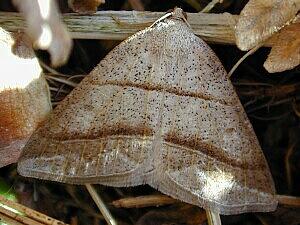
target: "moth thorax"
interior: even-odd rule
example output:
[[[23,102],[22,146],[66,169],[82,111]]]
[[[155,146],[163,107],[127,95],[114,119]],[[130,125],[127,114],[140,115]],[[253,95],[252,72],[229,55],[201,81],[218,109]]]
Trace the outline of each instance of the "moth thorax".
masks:
[[[177,7],[173,10],[172,14],[172,18],[177,19],[181,19],[185,20],[186,18],[184,14],[184,12],[181,8],[177,8]]]

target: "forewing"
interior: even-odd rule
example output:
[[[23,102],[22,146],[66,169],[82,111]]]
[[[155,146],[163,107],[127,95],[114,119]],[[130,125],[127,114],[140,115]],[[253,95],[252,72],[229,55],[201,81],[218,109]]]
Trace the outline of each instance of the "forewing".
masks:
[[[155,62],[147,60],[149,55],[155,54],[156,48],[152,49],[151,29],[138,33],[122,43],[109,53],[89,75],[71,93],[54,111],[51,117],[31,138],[19,162],[18,170],[22,175],[40,178],[73,183],[98,183],[121,186],[136,185],[144,182],[143,171],[153,170],[151,163],[147,163],[152,156],[153,133],[157,125],[157,105],[162,95],[154,89],[148,88],[137,79],[138,77],[145,82],[150,82],[155,73],[153,69]],[[149,48],[149,52],[144,50]]]
[[[183,89],[177,91],[165,90],[164,105],[160,130],[163,142],[155,149],[156,165],[156,170],[148,180],[151,185],[164,193],[187,202],[225,214],[234,214],[253,211],[270,211],[275,209],[277,204],[274,192],[274,185],[266,162],[252,127],[234,90],[221,63],[209,47],[201,40],[193,35],[188,29],[178,25],[179,34],[172,32],[172,37],[178,37],[172,41],[169,37],[169,45],[180,46],[180,51],[170,47],[170,52],[177,61],[164,57],[166,67],[165,74],[168,80],[174,75]],[[167,46],[164,52],[168,52]]]

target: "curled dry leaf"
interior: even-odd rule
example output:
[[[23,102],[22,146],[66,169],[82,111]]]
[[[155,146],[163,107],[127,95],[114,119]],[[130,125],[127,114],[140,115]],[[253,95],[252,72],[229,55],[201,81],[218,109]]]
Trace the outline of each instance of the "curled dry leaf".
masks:
[[[51,56],[51,62],[54,67],[59,66],[64,64],[68,59],[72,46],[72,41],[64,25],[61,21],[57,6],[55,1],[49,0],[14,0],[15,4],[23,14],[27,22],[27,33],[31,39],[35,48],[39,48],[45,50],[49,52]]]
[[[275,38],[275,42],[269,55],[267,59],[264,64],[264,66],[268,72],[272,73],[276,72],[280,72],[291,69],[295,67],[300,64],[300,15],[296,18],[296,22],[290,25],[283,28],[280,32]]]
[[[244,8],[241,13],[235,29],[235,31],[237,46],[242,50],[248,50],[256,46],[270,37],[274,33],[282,28],[285,24],[293,19],[300,8],[300,0],[250,0]]]
[[[71,9],[75,12],[82,13],[93,13],[97,11],[97,8],[100,4],[105,3],[105,0],[68,0],[68,4]]]
[[[34,55],[29,38],[23,34],[13,35],[0,28],[0,66],[1,70],[0,79],[0,155],[0,167],[16,162],[23,147],[32,133],[41,121],[43,121],[51,110],[49,91],[46,81],[41,75],[42,70],[37,59]]]

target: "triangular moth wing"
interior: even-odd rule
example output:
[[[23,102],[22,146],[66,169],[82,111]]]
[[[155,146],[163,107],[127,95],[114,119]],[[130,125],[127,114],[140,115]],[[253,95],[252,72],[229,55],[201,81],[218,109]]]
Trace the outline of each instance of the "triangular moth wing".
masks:
[[[158,63],[161,46],[153,45],[153,40],[157,38],[153,33],[154,29],[147,29],[134,35],[122,43],[109,53],[89,75],[63,101],[54,111],[49,120],[32,135],[18,164],[18,170],[21,175],[71,183],[99,183],[120,186],[129,186],[143,184],[146,180],[143,174],[154,169],[151,163],[153,152],[153,135],[158,125],[157,119],[159,114],[158,110],[162,93],[155,90],[156,86],[146,90],[146,88],[151,86],[152,80],[156,80],[163,76]]]
[[[173,92],[165,90],[164,105],[161,114],[161,125],[159,133],[163,140],[155,148],[154,160],[156,169],[148,179],[148,183],[164,193],[186,202],[208,208],[223,214],[233,214],[256,211],[271,211],[276,209],[277,203],[273,181],[268,166],[248,118],[220,61],[206,43],[192,33],[191,29],[182,21],[170,19],[160,25],[163,27],[159,32],[163,34],[165,42],[162,53],[162,58],[165,69],[165,77],[168,81],[173,80],[180,80],[179,84],[182,88]]]
[[[268,211],[275,206],[273,181],[250,123],[220,62],[206,44],[194,35],[190,29],[180,20],[167,19],[132,36],[111,51],[68,97],[55,110],[50,120],[33,135],[17,167],[21,175],[72,183],[98,183],[116,186],[126,186],[148,183],[163,192],[187,202],[210,208],[225,214],[258,210],[257,204],[265,205]],[[228,177],[231,187],[222,185],[209,195],[203,194],[214,182]],[[255,202],[249,202],[249,189],[257,191]],[[260,186],[265,181],[265,187]]]

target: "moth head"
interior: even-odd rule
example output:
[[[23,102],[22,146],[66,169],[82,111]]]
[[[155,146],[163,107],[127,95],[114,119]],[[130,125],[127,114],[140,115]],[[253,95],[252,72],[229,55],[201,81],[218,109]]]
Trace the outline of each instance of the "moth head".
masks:
[[[175,7],[171,13],[172,17],[172,18],[177,19],[181,20],[179,19],[181,19],[185,21],[186,21],[187,17],[187,15],[181,8],[177,7]]]

